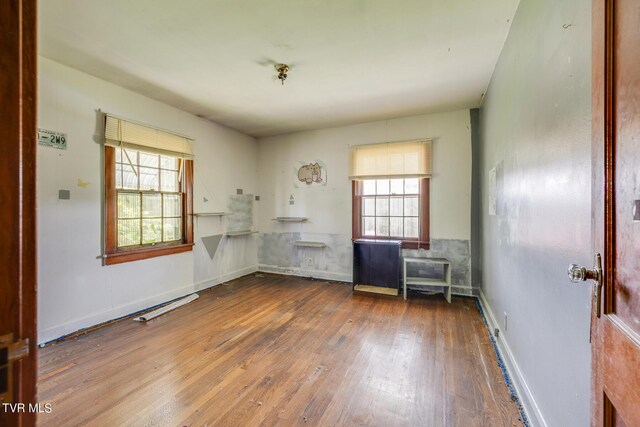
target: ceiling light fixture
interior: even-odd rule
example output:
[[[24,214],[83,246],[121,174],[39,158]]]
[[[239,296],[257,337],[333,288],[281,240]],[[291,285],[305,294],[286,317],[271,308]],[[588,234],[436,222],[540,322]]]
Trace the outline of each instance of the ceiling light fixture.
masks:
[[[278,79],[280,79],[283,86],[285,79],[286,81],[288,70],[289,72],[289,66],[285,64],[275,64],[275,68],[278,73]]]

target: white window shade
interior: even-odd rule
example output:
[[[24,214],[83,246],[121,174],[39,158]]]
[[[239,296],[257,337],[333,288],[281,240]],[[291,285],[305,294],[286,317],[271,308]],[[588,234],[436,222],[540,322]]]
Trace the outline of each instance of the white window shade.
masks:
[[[133,149],[179,157],[186,159],[193,159],[192,140],[186,137],[148,126],[129,121],[110,115],[106,115],[105,130],[105,145],[118,147],[120,146]]]
[[[350,165],[349,178],[353,180],[376,178],[415,177],[431,177],[432,169],[431,140],[421,140],[419,141],[399,142],[354,146],[350,147]]]

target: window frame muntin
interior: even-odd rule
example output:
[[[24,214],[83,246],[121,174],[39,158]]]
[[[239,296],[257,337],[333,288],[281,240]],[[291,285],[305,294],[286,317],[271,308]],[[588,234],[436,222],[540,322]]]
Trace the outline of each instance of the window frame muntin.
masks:
[[[362,179],[362,186],[363,190],[366,181],[375,181],[376,189],[375,194],[362,194],[361,199],[362,207],[363,211],[361,215],[362,219],[362,227],[360,231],[362,236],[367,238],[376,239],[403,240],[412,241],[419,240],[421,224],[420,223],[420,178],[415,178],[418,182],[418,190],[414,193],[395,193],[391,192],[391,180],[398,179],[403,181],[403,189],[407,187],[405,185],[407,179],[413,179],[408,177],[403,177],[391,178],[386,177],[382,178],[376,178]],[[418,237],[395,236],[390,234],[388,236],[376,235],[371,235],[365,234],[364,227],[364,218],[374,218],[374,228],[377,228],[377,218],[388,218],[389,230],[391,230],[391,218],[403,218],[402,227],[404,235],[406,223],[403,219],[408,218],[416,218],[418,222]],[[418,198],[418,211],[417,215],[391,215],[391,202],[389,205],[389,215],[377,215],[378,206],[376,201],[379,199],[388,199],[390,202],[392,198],[402,199],[403,212],[406,206],[405,201],[408,198]],[[380,180],[385,180],[389,182],[389,194],[378,194],[378,184]],[[374,215],[366,215],[364,204],[366,199],[374,199]]]
[[[166,192],[151,190],[140,190],[120,189],[116,188],[116,233],[118,234],[119,229],[118,228],[120,220],[134,220],[138,219],[141,221],[140,225],[141,229],[141,242],[143,238],[142,228],[142,221],[145,219],[160,219],[161,221],[165,219],[180,219],[181,223],[185,220],[182,214],[182,207],[183,192]],[[120,218],[117,211],[118,195],[122,193],[135,194],[140,196],[140,208],[142,213],[143,198],[144,194],[157,194],[161,196],[161,211],[162,213],[160,217],[146,217],[142,216],[134,218]],[[164,194],[173,195],[179,195],[180,202],[179,200],[181,215],[179,216],[164,216]],[[142,243],[138,245],[129,245],[123,246],[117,245],[118,249],[123,251],[128,248],[137,247],[145,247],[158,245],[164,243],[170,243],[181,242],[183,238],[182,234],[183,228],[182,224],[180,225],[181,235],[179,239],[164,241],[164,227],[162,227],[161,238],[161,242],[151,243]]]

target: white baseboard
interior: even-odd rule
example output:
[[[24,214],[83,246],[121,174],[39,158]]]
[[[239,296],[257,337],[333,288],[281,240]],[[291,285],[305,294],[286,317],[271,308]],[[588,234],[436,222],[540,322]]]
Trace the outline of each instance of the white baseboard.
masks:
[[[259,270],[257,265],[248,267],[238,270],[216,277],[203,280],[195,283],[194,286],[194,292],[212,287],[219,284],[230,281],[243,276],[257,272]]]
[[[496,338],[493,332],[496,328],[500,328],[492,309],[487,300],[481,288],[479,294],[479,301],[485,314],[485,317],[489,326],[489,332],[493,337],[497,345],[510,378],[520,400],[531,427],[547,427],[547,424],[530,390],[504,335],[500,334],[500,338]]]
[[[216,277],[197,282],[190,285],[179,288],[160,294],[123,305],[98,313],[87,316],[41,330],[38,331],[38,343],[46,343],[72,333],[138,312],[167,302],[217,285],[258,271],[258,267],[254,265],[250,267],[245,268]]]
[[[260,264],[259,267],[259,271],[264,272],[286,275],[304,277],[310,277],[317,279],[331,280],[352,283],[352,275],[345,273],[338,273],[319,270],[309,270],[301,268],[290,268],[270,265]],[[478,293],[478,289],[464,286],[452,286],[452,295],[473,297],[477,297]]]
[[[301,268],[289,268],[269,265],[259,264],[259,271],[304,277],[310,277],[317,279],[331,280],[345,282],[352,282],[352,274],[340,273],[318,270],[308,270]]]

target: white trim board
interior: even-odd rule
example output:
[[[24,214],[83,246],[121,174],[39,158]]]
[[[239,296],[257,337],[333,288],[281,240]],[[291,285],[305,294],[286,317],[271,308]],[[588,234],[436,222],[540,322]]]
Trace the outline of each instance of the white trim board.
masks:
[[[492,331],[496,328],[500,329],[493,312],[481,288],[480,287],[478,301],[479,301],[485,314],[485,317],[489,326],[489,333],[494,339],[497,345],[508,373],[515,388],[531,427],[548,427],[541,412],[511,351],[505,336],[501,333],[499,338],[495,337]]]
[[[315,279],[339,281],[342,282],[352,283],[352,274],[344,273],[339,273],[320,270],[309,270],[298,267],[283,267],[271,265],[259,264],[259,272],[280,274],[283,275],[303,277],[310,277]],[[478,293],[478,288],[452,285],[452,295],[466,297],[477,297]],[[468,291],[470,292],[460,292],[460,290]]]
[[[121,318],[199,291],[210,288],[217,285],[259,271],[256,265],[249,267],[198,282],[167,292],[123,305],[114,308],[50,327],[44,330],[38,331],[38,343],[41,344],[50,342],[70,334],[113,320]]]
[[[304,277],[311,277],[315,279],[330,280],[344,282],[352,282],[352,274],[340,273],[318,270],[308,270],[296,267],[291,268],[268,265],[260,264],[259,267],[259,271],[269,273],[273,273],[285,275]]]

